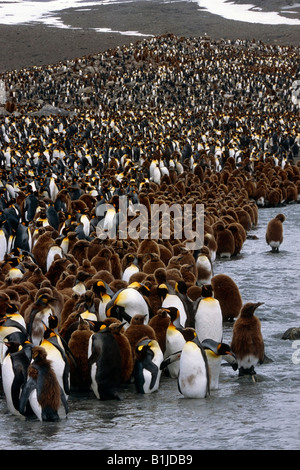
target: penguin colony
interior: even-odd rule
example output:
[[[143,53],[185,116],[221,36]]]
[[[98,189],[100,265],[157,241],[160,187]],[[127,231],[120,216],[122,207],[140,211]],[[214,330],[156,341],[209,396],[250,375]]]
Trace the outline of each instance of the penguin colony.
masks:
[[[1,381],[9,412],[22,417],[34,416],[43,421],[54,421],[68,414],[68,396],[75,390],[84,393],[91,391],[101,400],[120,399],[124,385],[134,384],[137,393],[151,393],[159,389],[161,374],[178,381],[179,390],[184,397],[203,398],[219,386],[220,365],[224,358],[241,375],[255,376],[255,367],[264,361],[264,346],[259,319],[255,314],[260,299],[244,304],[236,281],[223,274],[214,275],[214,261],[218,258],[231,258],[241,253],[249,231],[257,226],[260,207],[278,207],[299,202],[300,187],[299,146],[299,110],[290,98],[291,84],[296,77],[299,49],[291,46],[267,45],[253,41],[215,41],[207,37],[186,39],[168,34],[105,52],[42,68],[36,67],[2,74],[9,100],[1,110],[0,143],[0,293]],[[188,250],[186,238],[178,239],[173,235],[177,220],[172,220],[170,237],[164,240],[160,224],[158,240],[119,237],[102,239],[96,229],[102,221],[104,229],[120,228],[119,213],[120,196],[126,196],[128,221],[135,221],[134,204],[141,203],[150,214],[153,204],[204,204],[204,240],[200,249]],[[266,230],[266,242],[277,252],[283,240],[283,215],[279,214]],[[232,345],[222,343],[224,321],[233,321]]]

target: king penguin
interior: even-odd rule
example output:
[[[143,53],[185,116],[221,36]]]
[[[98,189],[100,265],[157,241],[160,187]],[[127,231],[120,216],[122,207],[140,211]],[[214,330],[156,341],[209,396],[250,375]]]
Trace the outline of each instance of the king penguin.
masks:
[[[164,355],[164,359],[165,359],[181,350],[186,342],[186,339],[183,333],[181,328],[176,327],[175,323],[178,318],[180,314],[178,309],[175,307],[169,307],[167,310],[170,316],[170,322],[166,332],[166,345]],[[179,373],[179,362],[171,362],[166,368],[170,377],[173,378],[177,378]]]
[[[64,345],[60,336],[55,333],[53,329],[44,324],[44,335],[42,340],[40,346],[44,348],[47,354],[47,358],[52,362],[52,367],[61,388],[65,395],[66,401],[70,393],[70,368],[67,356]]]
[[[90,337],[88,351],[88,363],[90,367],[91,375],[91,388],[97,398],[101,400],[108,400],[115,399],[120,400],[119,391],[122,381],[122,361],[119,347],[115,339],[112,331],[107,325],[103,325],[98,332],[96,332]]]
[[[157,391],[159,387],[161,374],[162,373],[161,366],[163,359],[163,354],[157,341],[149,338],[145,338],[136,345],[135,352],[136,358],[134,368],[134,379],[137,393],[148,394]]]
[[[235,355],[237,360],[239,372],[239,376],[248,375],[252,376],[254,382],[255,380],[255,366],[263,363],[264,357],[264,342],[261,330],[261,324],[259,318],[253,314],[262,303],[261,302],[253,303],[249,302],[249,303],[244,304],[239,315],[234,324],[233,328],[231,345],[231,349]]]
[[[8,350],[2,364],[1,370],[3,390],[5,395],[8,410],[14,415],[19,416],[23,416],[19,410],[19,402],[22,388],[27,379],[27,370],[30,364],[32,357],[32,345],[29,341],[25,341],[22,345],[17,342],[17,350],[13,352],[9,350],[12,343],[6,342]],[[28,409],[24,414],[30,413]]]
[[[202,297],[200,299],[196,308],[195,317],[195,328],[198,338],[200,342],[208,338],[212,339],[218,342],[222,342],[223,332],[223,320],[222,313],[219,301],[213,297],[213,290],[211,285],[204,285],[202,288]]]
[[[207,357],[207,361],[209,369],[209,378],[210,390],[217,390],[219,387],[219,380],[221,369],[221,364],[223,359],[229,363],[235,371],[237,368],[237,362],[235,356],[232,351],[229,345],[225,343],[221,342],[222,343],[209,339],[207,339],[203,341],[202,340],[201,344],[205,351]]]
[[[279,252],[280,245],[282,244],[283,240],[283,225],[282,225],[285,220],[286,219],[284,214],[277,214],[276,217],[269,221],[267,226],[266,233],[266,240],[267,244],[271,247],[272,252]]]
[[[149,305],[142,294],[135,288],[129,286],[125,288],[118,291],[106,305],[106,317],[112,316],[118,319],[122,322],[124,321],[128,322],[124,326],[125,330],[129,325],[132,317],[137,314],[145,315],[145,321],[146,325],[149,321],[150,315],[150,310]]]
[[[20,399],[20,405],[19,409],[21,414],[25,415],[27,404],[29,402],[32,410],[40,421],[48,421],[52,422],[59,421],[60,417],[65,417],[68,413],[68,405],[63,392],[56,377],[56,375],[52,367],[51,362],[47,357],[47,352],[43,347],[35,346],[32,350],[32,361],[28,368],[28,377],[21,394]]]
[[[179,312],[179,317],[175,320],[175,326],[182,327],[184,328],[186,325],[187,317],[187,313],[183,302],[180,298],[175,291],[171,293],[171,289],[165,284],[160,284],[157,289],[157,292],[160,297],[162,301],[161,308],[166,308],[173,307],[177,308]]]
[[[198,339],[197,337],[193,340],[185,343],[181,352],[179,362],[178,388],[180,393],[186,398],[205,398],[210,395],[209,372],[209,368],[206,354],[204,349]]]

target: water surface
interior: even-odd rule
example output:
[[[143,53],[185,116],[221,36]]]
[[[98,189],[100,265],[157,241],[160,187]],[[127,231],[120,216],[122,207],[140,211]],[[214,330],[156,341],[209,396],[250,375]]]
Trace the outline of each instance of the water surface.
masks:
[[[288,450],[300,448],[300,427],[299,422],[300,400],[300,366],[296,350],[300,347],[296,341],[282,340],[282,335],[289,327],[300,326],[300,283],[299,278],[300,204],[293,204],[281,208],[260,209],[258,227],[250,233],[258,238],[245,241],[241,255],[231,260],[217,260],[214,264],[215,274],[223,273],[232,277],[240,289],[243,301],[261,301],[265,303],[256,312],[261,321],[266,353],[271,361],[257,368],[258,383],[254,383],[246,378],[241,378],[229,367],[222,367],[219,390],[215,391],[206,399],[186,399],[178,392],[176,380],[163,377],[158,391],[150,395],[137,395],[132,385],[121,392],[122,401],[100,402],[92,394],[72,395],[69,400],[69,414],[67,419],[57,423],[41,423],[35,419],[24,421],[8,413],[3,395],[0,400],[0,434],[5,437],[0,445],[3,450],[123,450]],[[279,212],[286,214],[284,225],[284,241],[279,254],[272,254],[265,241],[266,223]],[[224,324],[224,341],[231,342],[232,324]]]

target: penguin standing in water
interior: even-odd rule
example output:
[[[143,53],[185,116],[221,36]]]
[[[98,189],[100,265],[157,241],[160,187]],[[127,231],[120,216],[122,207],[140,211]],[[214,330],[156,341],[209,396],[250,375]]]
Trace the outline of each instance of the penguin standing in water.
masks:
[[[135,349],[136,357],[133,374],[137,393],[146,394],[151,393],[158,390],[162,371],[161,369],[161,365],[163,361],[163,354],[157,341],[149,338],[142,339],[137,345]]]
[[[282,244],[283,240],[283,223],[286,219],[284,214],[277,214],[276,217],[269,221],[267,226],[266,233],[266,240],[267,244],[271,247],[272,252],[279,252],[280,245]]]
[[[193,339],[195,340],[185,342],[181,353],[179,363],[178,388],[180,393],[186,398],[206,398],[210,393],[209,368],[206,353],[198,338]]]
[[[253,381],[255,381],[255,366],[262,363],[264,359],[264,342],[261,330],[261,324],[259,318],[254,315],[255,312],[258,307],[264,303],[259,302],[254,303],[248,303],[244,304],[239,315],[234,324],[233,328],[231,345],[231,349],[235,355],[237,360],[239,372],[239,376],[248,375],[252,376]]]
[[[223,359],[229,363],[235,371],[237,368],[237,362],[235,356],[232,351],[229,345],[225,343],[215,341],[210,339],[207,339],[201,342],[201,344],[204,349],[206,354],[209,371],[209,378],[210,390],[217,390],[219,387],[219,379],[221,368],[221,363]]]
[[[6,398],[7,408],[13,415],[22,416],[19,410],[19,401],[23,385],[26,383],[27,377],[27,370],[30,364],[32,357],[32,345],[29,341],[25,341],[22,345],[17,342],[15,343],[6,341],[5,343],[7,348],[7,352],[2,364],[1,370],[3,390]],[[26,410],[24,414],[28,414]]]
[[[51,362],[47,357],[47,353],[44,347],[34,346],[32,350],[32,361],[28,368],[28,378],[21,392],[19,410],[22,415],[25,415],[27,403],[29,402],[32,410],[40,421],[59,421],[61,414],[61,408],[63,408],[66,416],[68,412],[68,406],[67,401],[58,381],[55,373],[52,367]]]
[[[91,387],[96,397],[101,400],[106,400],[115,399],[120,400],[119,391],[122,381],[122,361],[119,347],[115,339],[112,331],[108,326],[104,325],[99,331],[93,334],[90,338],[88,352],[88,362],[91,372]]]
[[[44,348],[47,354],[47,359],[51,360],[54,373],[55,373],[60,386],[64,393],[67,400],[70,393],[70,369],[68,360],[64,346],[60,337],[55,333],[53,329],[44,324],[44,335],[43,339],[39,345]],[[49,320],[50,325],[53,320]]]
[[[182,350],[188,338],[186,337],[192,333],[193,338],[196,332],[191,328],[184,329],[176,326],[175,324],[180,315],[179,310],[175,307],[169,307],[167,310],[170,316],[170,322],[166,332],[166,345],[164,355],[164,359],[165,359],[177,353]],[[179,364],[176,360],[175,362],[172,361],[168,364],[166,364],[166,369],[168,373],[171,378],[177,378],[179,373]]]

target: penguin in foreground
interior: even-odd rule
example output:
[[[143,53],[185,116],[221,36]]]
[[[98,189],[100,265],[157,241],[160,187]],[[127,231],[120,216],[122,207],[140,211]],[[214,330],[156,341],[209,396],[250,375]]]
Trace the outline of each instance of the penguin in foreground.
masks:
[[[269,221],[267,226],[266,235],[266,240],[267,244],[271,247],[272,252],[279,252],[280,245],[282,244],[283,240],[283,225],[282,225],[285,220],[286,219],[284,214],[277,214],[276,217]]]
[[[28,368],[28,378],[22,390],[20,401],[20,413],[24,415],[28,401],[29,402],[32,410],[40,421],[50,421],[52,422],[59,421],[61,417],[61,409],[63,408],[66,416],[68,412],[68,406],[67,401],[54,372],[51,363],[47,358],[47,353],[44,347],[34,346],[32,350],[32,362]]]
[[[146,338],[143,339],[137,344],[135,349],[136,357],[133,374],[137,393],[146,394],[151,393],[158,390],[162,371],[161,366],[163,359],[163,354],[157,340]]]
[[[19,416],[23,416],[19,410],[19,401],[23,385],[26,383],[27,377],[27,371],[32,358],[32,345],[29,341],[25,341],[22,345],[16,342],[5,342],[7,349],[7,353],[3,361],[1,369],[3,390],[5,395],[8,410],[14,415]],[[27,416],[27,411],[24,412]],[[30,414],[29,409],[28,412]]]
[[[183,333],[183,329],[176,327],[175,322],[179,318],[180,314],[179,310],[175,307],[169,307],[167,310],[170,316],[170,322],[166,332],[166,339],[164,355],[165,360],[171,355],[180,351],[181,351],[186,341],[186,339]],[[179,363],[171,361],[165,368],[171,378],[177,378],[179,373]]]
[[[193,340],[185,343],[181,352],[179,362],[178,389],[179,391],[185,398],[206,398],[210,393],[209,368],[206,353],[198,338]]]
[[[57,335],[53,329],[44,324],[44,329],[45,329],[43,338],[40,344],[40,346],[44,348],[47,354],[47,358],[51,361],[53,370],[56,376],[60,386],[64,393],[67,400],[70,393],[70,369],[68,360],[64,346],[61,339],[59,335]],[[50,319],[48,323],[50,323]]]
[[[88,352],[88,363],[91,373],[91,387],[96,397],[101,400],[106,400],[115,399],[120,400],[119,391],[122,381],[122,364],[120,350],[118,344],[115,339],[112,331],[107,325],[103,325],[98,332],[94,333],[90,338]]]
[[[255,312],[258,307],[264,303],[259,302],[254,303],[249,302],[243,305],[239,316],[235,322],[233,328],[231,345],[231,349],[236,356],[239,372],[239,376],[248,375],[252,376],[252,377],[255,382],[255,366],[262,363],[264,359],[264,342],[261,330],[261,324],[259,318],[254,315]]]
[[[237,370],[237,362],[235,356],[232,351],[229,345],[223,342],[218,342],[211,339],[207,339],[203,341],[202,340],[201,344],[205,351],[209,368],[210,390],[217,390],[219,387],[219,379],[221,368],[221,364],[223,359],[229,363],[232,366],[233,370]]]

